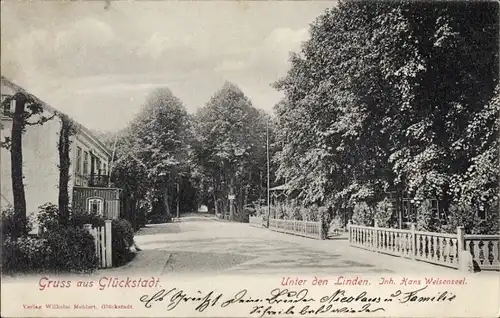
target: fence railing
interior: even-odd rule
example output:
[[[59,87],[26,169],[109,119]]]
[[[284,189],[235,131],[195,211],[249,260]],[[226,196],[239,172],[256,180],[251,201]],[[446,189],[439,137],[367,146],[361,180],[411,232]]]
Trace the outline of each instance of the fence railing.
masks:
[[[464,248],[471,253],[473,259],[481,269],[488,270],[500,270],[500,235],[464,235]]]
[[[269,221],[269,230],[283,233],[296,235],[316,239],[323,239],[322,228],[321,222],[317,222],[296,220],[287,220],[270,218]],[[249,216],[249,225],[257,227],[265,227],[264,222],[264,218],[261,216]]]
[[[95,245],[96,249],[96,254],[98,259],[98,263],[100,268],[108,268],[112,267],[112,229],[111,220],[106,220],[104,226],[93,227],[91,224],[85,224],[84,227],[86,229],[91,233],[94,238]]]
[[[269,222],[269,229],[275,231],[283,233],[291,234],[317,239],[322,239],[322,233],[321,222],[317,222],[294,220],[270,219]]]
[[[251,226],[262,227],[263,223],[263,218],[258,216],[249,216],[249,223]]]
[[[349,225],[349,239],[350,245],[378,252],[427,262],[446,266],[454,268],[461,268],[461,258],[465,258],[463,251],[469,251],[472,257],[472,261],[482,270],[500,270],[499,247],[500,235],[465,235],[462,227],[457,227],[457,234],[440,233],[416,231],[414,223],[409,230],[360,226],[358,225]],[[462,259],[462,265],[470,260]]]

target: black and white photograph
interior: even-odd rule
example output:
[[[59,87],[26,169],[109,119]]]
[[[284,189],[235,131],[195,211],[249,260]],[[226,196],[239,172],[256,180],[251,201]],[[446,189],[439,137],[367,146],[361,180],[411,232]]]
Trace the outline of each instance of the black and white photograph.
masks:
[[[500,5],[498,1],[112,1],[1,1],[1,232],[2,316],[147,316],[143,308],[172,306],[167,316],[262,317],[355,315],[362,316],[412,316],[423,304],[396,312],[370,298],[356,304],[366,293],[376,295],[378,288],[393,289],[387,299],[408,293],[408,300],[419,293],[458,308],[453,295],[476,294],[471,281],[482,280],[491,282],[487,304],[497,304],[500,293],[499,152],[500,102],[499,63]],[[259,293],[235,282],[273,276],[275,288],[289,288],[278,295],[306,302],[304,290],[323,285],[325,292],[356,298],[348,307],[317,308],[324,298],[310,296],[317,304],[258,304]],[[226,291],[213,290],[211,307],[188,303],[210,291],[209,287],[191,295],[186,287],[168,285],[163,277],[233,278]],[[5,291],[18,285],[28,280],[33,292],[25,302]],[[138,286],[130,300],[117,291]],[[449,313],[428,305],[428,317]],[[102,289],[117,295],[113,302],[98,294]],[[184,288],[185,294],[172,296],[174,288]],[[70,299],[69,293],[80,293],[82,299]],[[174,305],[170,296],[185,300]],[[233,300],[217,304],[232,294]]]

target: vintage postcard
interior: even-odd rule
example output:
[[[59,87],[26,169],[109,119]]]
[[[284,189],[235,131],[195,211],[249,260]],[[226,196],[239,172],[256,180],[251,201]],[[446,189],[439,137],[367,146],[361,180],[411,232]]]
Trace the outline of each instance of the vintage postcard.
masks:
[[[499,2],[491,1],[140,1],[1,1],[1,317],[498,317],[500,313],[499,148]]]

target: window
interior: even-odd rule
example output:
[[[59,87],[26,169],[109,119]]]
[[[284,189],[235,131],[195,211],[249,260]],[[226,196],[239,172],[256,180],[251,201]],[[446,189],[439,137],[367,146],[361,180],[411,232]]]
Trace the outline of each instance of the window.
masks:
[[[103,199],[99,198],[91,198],[89,199],[88,200],[88,211],[93,214],[100,215],[104,214],[103,213]]]
[[[106,163],[103,163],[103,175],[107,175],[107,167]]]
[[[97,175],[101,175],[101,163],[100,158],[96,157],[95,162],[97,173]]]
[[[441,221],[446,221],[446,214],[444,210],[439,208],[439,201],[436,199],[431,199],[431,205],[432,215],[436,217]]]
[[[86,175],[88,174],[89,154],[86,150],[84,153],[84,155],[83,170],[83,174]]]
[[[480,205],[477,210],[477,216],[482,220],[486,220],[487,216],[486,210],[484,206]]]
[[[3,105],[4,100],[13,96],[10,95],[2,94],[1,97],[1,102],[3,106],[2,109],[2,113],[3,115],[7,115],[11,113],[14,113],[15,109],[15,102],[16,102],[13,98],[9,104],[7,104]]]
[[[402,210],[403,214],[402,217],[402,222],[415,222],[416,220],[416,206],[413,201],[413,200],[405,198],[404,198],[402,202]]]
[[[76,164],[76,171],[77,175],[80,175],[81,173],[81,163],[82,165],[81,159],[82,149],[79,147],[77,147]]]

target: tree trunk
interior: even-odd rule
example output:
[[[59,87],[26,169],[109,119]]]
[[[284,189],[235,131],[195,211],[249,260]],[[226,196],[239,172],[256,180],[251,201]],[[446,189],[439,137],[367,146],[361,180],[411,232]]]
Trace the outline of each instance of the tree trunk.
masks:
[[[213,191],[212,194],[213,196],[214,210],[216,216],[219,212],[218,205],[217,188],[217,184],[215,172],[212,176],[213,187]]]
[[[176,186],[176,217],[179,218],[180,216],[180,183],[181,182],[177,181]]]
[[[230,221],[233,221],[234,219],[234,201],[235,200],[231,199],[229,201],[229,207],[230,213],[229,217]],[[231,195],[235,195],[234,188],[234,177],[232,174],[230,180],[230,185],[229,194]]]
[[[245,191],[244,195],[243,206],[247,206],[248,203],[249,191],[251,185],[251,181],[252,175],[251,171],[249,171],[248,176],[248,182],[246,186],[245,187]]]
[[[59,139],[59,143],[58,147],[59,153],[59,195],[58,199],[59,211],[59,219],[61,224],[65,225],[68,223],[69,215],[69,202],[68,185],[69,179],[70,157],[70,148],[71,124],[68,119],[63,118],[61,121],[61,129]]]
[[[25,126],[24,117],[26,97],[20,93],[15,100],[16,101],[15,110],[13,115],[11,141],[11,171],[12,183],[15,220],[14,228],[12,233],[13,237],[18,237],[26,233],[26,201],[23,180],[23,166],[22,143],[22,136]]]
[[[166,216],[170,216],[171,215],[170,211],[169,196],[168,185],[165,185],[163,200],[165,207],[165,212]]]

